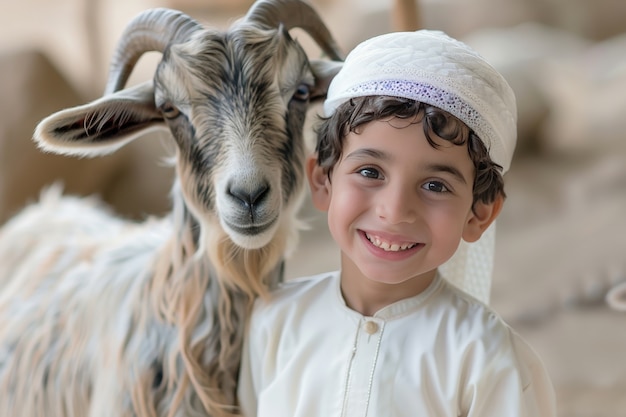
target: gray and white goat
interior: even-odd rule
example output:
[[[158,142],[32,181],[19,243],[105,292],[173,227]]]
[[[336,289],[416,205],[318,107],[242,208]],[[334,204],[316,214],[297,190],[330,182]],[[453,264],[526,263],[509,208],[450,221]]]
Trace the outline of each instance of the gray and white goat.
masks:
[[[253,299],[277,281],[286,251],[295,244],[299,225],[296,214],[304,188],[304,151],[303,126],[309,102],[325,96],[327,85],[340,65],[340,52],[320,17],[307,3],[294,0],[259,1],[225,32],[205,28],[183,13],[167,9],[153,9],[140,14],[127,26],[113,60],[105,96],[91,103],[60,111],[42,120],[33,137],[43,150],[68,155],[93,157],[110,153],[152,128],[169,128],[176,146],[172,212],[164,218],[135,223],[118,218],[99,205],[95,199],[64,196],[54,188],[43,194],[41,201],[26,208],[0,229],[0,417],[221,416],[236,414],[236,382],[245,321]],[[132,68],[143,53],[155,50],[163,53],[152,81],[124,89]],[[331,59],[309,60],[301,46],[286,32],[294,26],[304,29]]]

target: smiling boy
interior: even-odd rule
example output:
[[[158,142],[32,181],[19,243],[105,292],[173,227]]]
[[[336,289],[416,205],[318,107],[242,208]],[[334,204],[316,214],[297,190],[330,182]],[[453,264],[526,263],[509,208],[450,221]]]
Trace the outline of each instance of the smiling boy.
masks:
[[[461,238],[470,242],[477,240],[499,211],[502,201],[501,195],[492,203],[473,202],[474,167],[465,148],[435,137],[433,146],[426,140],[422,123],[416,115],[411,119],[392,118],[374,121],[346,135],[342,158],[337,162],[329,177],[314,157],[310,159],[308,168],[313,200],[317,208],[328,212],[328,223],[331,234],[341,249],[342,280],[341,289],[348,306],[366,316],[370,316],[383,307],[405,298],[419,294],[427,288],[435,278],[438,266],[453,256]]]
[[[542,363],[525,341],[483,302],[468,293],[472,288],[452,285],[441,267],[459,254],[461,242],[477,245],[500,213],[505,197],[502,175],[510,165],[516,138],[515,97],[503,77],[470,48],[438,31],[395,32],[367,40],[352,51],[329,88],[315,154],[306,161],[313,205],[328,213],[328,227],[341,252],[341,270],[288,282],[254,307],[243,357],[239,391],[244,416],[277,417],[320,416],[545,417],[556,415],[553,389]],[[466,268],[476,267],[476,263],[464,262]]]

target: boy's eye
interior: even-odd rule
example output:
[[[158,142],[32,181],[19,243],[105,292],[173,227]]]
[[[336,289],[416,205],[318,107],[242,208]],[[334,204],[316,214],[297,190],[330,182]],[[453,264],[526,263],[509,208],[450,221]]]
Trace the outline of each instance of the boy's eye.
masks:
[[[449,191],[447,187],[441,182],[435,181],[429,181],[422,186],[424,189],[432,192],[441,193],[447,192]]]
[[[363,168],[358,171],[360,175],[367,178],[376,179],[380,178],[380,174],[378,170],[373,168]]]

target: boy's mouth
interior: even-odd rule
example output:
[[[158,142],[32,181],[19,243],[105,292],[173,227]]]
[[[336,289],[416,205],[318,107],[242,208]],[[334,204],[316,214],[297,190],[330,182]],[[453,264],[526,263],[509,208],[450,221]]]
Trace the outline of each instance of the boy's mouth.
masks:
[[[366,238],[375,246],[385,251],[390,252],[398,252],[410,249],[416,246],[418,244],[413,242],[408,242],[398,243],[388,242],[375,235],[372,235],[368,233],[365,233]]]

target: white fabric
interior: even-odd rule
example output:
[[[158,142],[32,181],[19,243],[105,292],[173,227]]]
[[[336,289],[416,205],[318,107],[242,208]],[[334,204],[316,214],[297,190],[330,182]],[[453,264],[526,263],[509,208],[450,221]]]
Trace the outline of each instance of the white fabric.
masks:
[[[244,348],[239,386],[239,399],[245,417],[416,417],[556,417],[554,391],[541,361],[521,338],[487,307],[438,278],[423,293],[387,306],[371,317],[365,317],[347,307],[341,296],[338,271],[306,279],[288,282],[267,301],[259,300],[255,306]]]
[[[471,243],[461,241],[459,246],[452,258],[439,268],[442,275],[450,282],[459,288],[486,304],[489,304],[493,267],[494,269],[495,237],[496,222],[493,222],[477,242]]]
[[[372,95],[387,95],[408,98],[434,105],[456,116],[474,130],[485,144],[493,160],[502,166],[504,172],[508,171],[517,139],[517,110],[514,92],[501,74],[497,71],[475,51],[465,44],[448,36],[440,31],[421,30],[414,32],[393,32],[368,39],[357,46],[348,54],[341,70],[331,82],[324,105],[325,116],[331,115],[338,106],[351,98]]]
[[[368,39],[353,49],[346,58],[342,69],[331,82],[324,105],[324,116],[331,116],[338,106],[352,98],[373,95],[383,95],[409,98],[441,108],[460,119],[474,131],[485,144],[492,160],[503,167],[503,174],[509,169],[517,138],[517,112],[516,101],[513,91],[502,75],[466,44],[452,38],[440,31],[420,30],[413,32],[394,32]],[[444,269],[443,274],[448,280],[488,304],[493,264],[493,229],[485,237],[472,244],[461,243],[457,253]],[[469,271],[476,266],[477,270]]]

